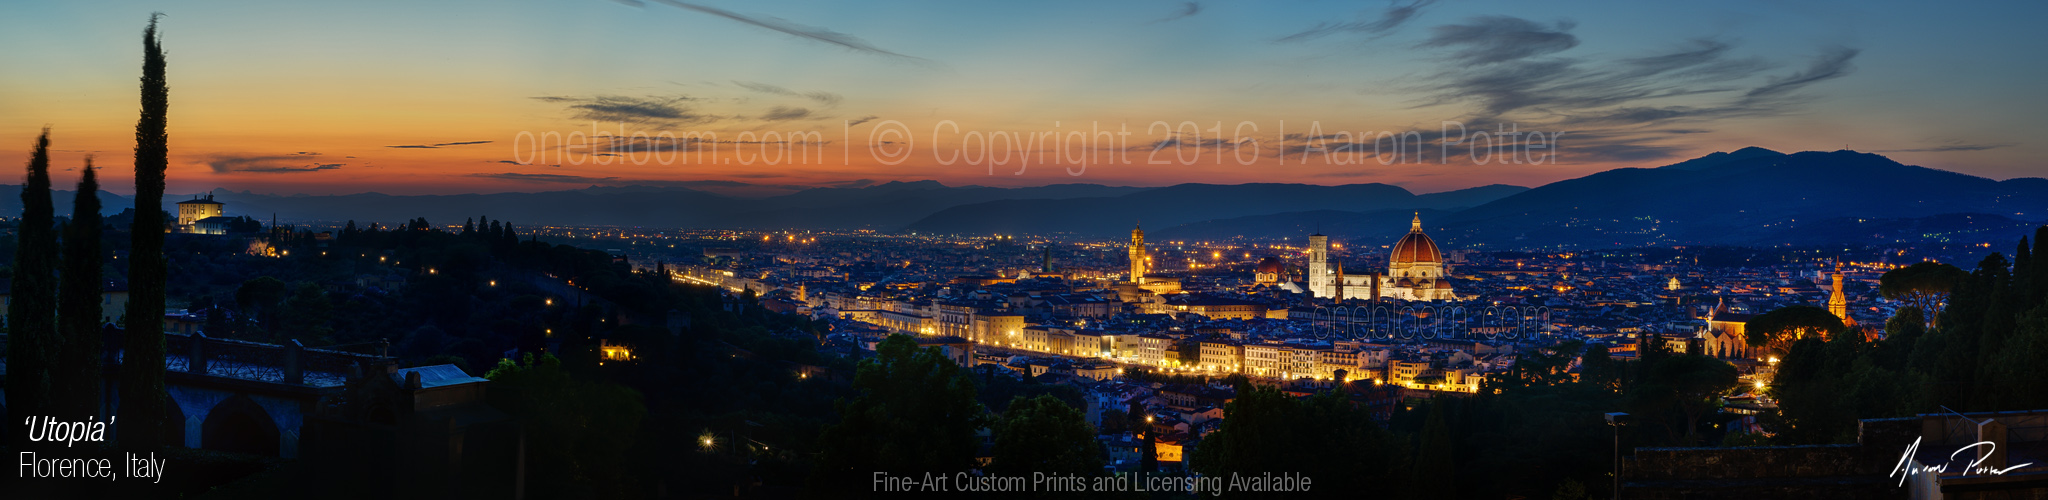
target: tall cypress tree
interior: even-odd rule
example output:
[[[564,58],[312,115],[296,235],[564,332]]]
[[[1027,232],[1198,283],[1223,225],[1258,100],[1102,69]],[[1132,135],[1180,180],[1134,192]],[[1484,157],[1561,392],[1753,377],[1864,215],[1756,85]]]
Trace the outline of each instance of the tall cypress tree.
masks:
[[[165,76],[165,59],[156,30],[160,13],[155,13],[143,35],[144,61],[141,83],[141,110],[136,130],[135,167],[136,194],[129,275],[130,300],[127,306],[127,320],[121,375],[118,436],[125,448],[140,450],[163,446],[167,399],[164,385],[165,369],[165,343],[162,321],[166,299],[166,262],[163,252],[165,223],[162,208],[168,150],[167,125],[168,91]]]
[[[60,355],[63,394],[58,398],[66,415],[81,420],[86,416],[98,416],[102,374],[101,301],[103,289],[100,231],[101,219],[95,171],[88,156],[76,193],[72,218],[64,239],[64,256],[59,299],[58,331],[62,339]]]
[[[21,195],[23,204],[8,308],[9,346],[6,388],[9,414],[21,416],[51,415],[53,378],[58,365],[55,360],[61,340],[57,335],[54,315],[56,286],[53,272],[58,252],[53,233],[54,220],[48,171],[49,129],[45,128],[35,144]],[[17,439],[25,438],[25,433],[7,432]]]

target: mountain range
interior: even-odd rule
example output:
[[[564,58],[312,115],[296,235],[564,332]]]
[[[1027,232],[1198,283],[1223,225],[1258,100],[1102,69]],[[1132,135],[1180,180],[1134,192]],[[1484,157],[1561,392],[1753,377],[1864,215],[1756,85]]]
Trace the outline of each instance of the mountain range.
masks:
[[[947,186],[934,181],[854,183],[838,187],[756,185],[722,181],[516,193],[396,196],[376,193],[286,196],[214,190],[214,199],[226,203],[228,214],[280,219],[393,223],[423,216],[436,223],[455,223],[478,215],[525,225],[594,225],[750,229],[865,229],[936,234],[1053,234],[1116,239],[1141,222],[1153,239],[1293,238],[1319,231],[1341,240],[1372,245],[1392,243],[1418,214],[1433,237],[1452,248],[1588,248],[1683,244],[1746,245],[2004,240],[2048,219],[2048,179],[2022,178],[2001,181],[1899,163],[1879,155],[1849,151],[1785,153],[1751,147],[1653,168],[1621,168],[1529,188],[1499,184],[1423,195],[1387,184],[1316,185],[1265,183],[1229,185],[1201,184],[1143,187],[1065,184],[1018,188]],[[19,186],[0,185],[0,215],[19,215]],[[133,205],[131,198],[101,193],[109,214]],[[59,214],[68,212],[70,193],[58,192]],[[198,195],[167,195],[166,208]]]

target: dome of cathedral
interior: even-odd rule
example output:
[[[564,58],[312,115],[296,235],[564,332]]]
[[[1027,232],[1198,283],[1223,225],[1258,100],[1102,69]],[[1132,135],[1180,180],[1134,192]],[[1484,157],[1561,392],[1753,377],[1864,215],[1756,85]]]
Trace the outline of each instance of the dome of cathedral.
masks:
[[[1393,247],[1390,257],[1390,264],[1441,263],[1442,259],[1440,250],[1431,238],[1422,232],[1419,214],[1414,221],[1410,232],[1399,240]]]
[[[1261,274],[1283,274],[1285,268],[1284,264],[1279,258],[1272,256],[1268,256],[1257,263],[1255,272]]]

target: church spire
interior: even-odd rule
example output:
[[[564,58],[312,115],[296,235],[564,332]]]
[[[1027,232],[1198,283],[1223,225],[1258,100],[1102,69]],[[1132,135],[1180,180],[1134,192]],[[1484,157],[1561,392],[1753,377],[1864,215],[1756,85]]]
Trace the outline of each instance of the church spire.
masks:
[[[1419,211],[1417,211],[1412,222],[1411,228],[1411,232],[1422,232],[1422,225],[1419,216]]]

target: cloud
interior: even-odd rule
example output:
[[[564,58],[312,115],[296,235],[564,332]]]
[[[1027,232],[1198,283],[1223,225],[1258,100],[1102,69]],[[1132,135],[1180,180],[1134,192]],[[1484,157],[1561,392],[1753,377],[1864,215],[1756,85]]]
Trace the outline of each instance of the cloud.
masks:
[[[618,177],[597,177],[554,174],[531,174],[507,172],[503,173],[474,173],[467,176],[472,177],[527,182],[550,183],[595,183],[615,181]]]
[[[757,92],[778,95],[803,97],[828,106],[835,106],[843,100],[842,95],[823,91],[799,92],[786,88],[770,84],[757,82],[733,81],[732,83],[745,89]]]
[[[203,161],[214,173],[297,173],[341,169],[346,163],[333,163],[307,162],[306,158],[313,155],[298,154],[270,155],[215,154]]]
[[[1568,32],[1575,25],[1568,21],[1561,21],[1551,26],[1546,26],[1524,19],[1506,16],[1485,16],[1472,19],[1469,23],[1438,26],[1434,28],[1432,36],[1418,45],[1425,48],[1457,48],[1451,57],[1468,65],[1493,64],[1565,51],[1578,45],[1579,40]]]
[[[1303,31],[1279,38],[1276,42],[1293,42],[1313,39],[1336,33],[1356,33],[1370,35],[1376,38],[1386,35],[1415,18],[1426,7],[1432,4],[1437,0],[1408,0],[1405,4],[1398,0],[1390,1],[1388,7],[1374,15],[1369,15],[1373,11],[1364,11],[1359,14],[1360,20],[1340,23],[1322,23]]]
[[[1185,2],[1182,8],[1177,11],[1172,15],[1152,21],[1147,24],[1155,24],[1168,22],[1191,17],[1199,13],[1202,7],[1198,2]]]
[[[812,116],[812,112],[808,109],[796,107],[775,106],[761,116],[760,119],[770,121],[780,121],[793,120],[807,118]]]
[[[720,117],[697,113],[679,103],[694,100],[688,97],[639,97],[617,96],[577,97],[553,96],[539,96],[532,99],[554,103],[568,103],[567,109],[578,119],[595,121],[663,125],[671,125],[715,122]]]
[[[756,82],[734,81],[732,83],[743,88],[753,91],[772,94],[794,96],[799,95],[798,93],[789,89],[769,84]]]
[[[1943,152],[1976,151],[1995,149],[2012,146],[2012,144],[1986,144],[1970,143],[1959,141],[1947,141],[1940,145],[1919,148],[1876,150],[1871,152],[1880,153],[1923,152]]]
[[[841,102],[843,97],[837,94],[823,91],[804,92],[804,97],[828,106],[835,106]]]
[[[882,49],[852,35],[837,32],[823,28],[800,25],[779,18],[750,16],[714,7],[675,0],[653,0],[657,2],[679,8],[712,15],[801,38],[861,52],[903,60],[930,64],[935,63],[930,60]],[[618,0],[626,5],[644,6],[644,2],[637,0]]]
[[[384,146],[388,148],[411,149],[432,149],[444,147],[466,145],[487,144],[495,141],[481,140],[483,141],[468,141],[458,142],[440,143],[428,145],[404,145]],[[319,153],[312,153],[316,157]],[[302,155],[307,153],[301,152]]]
[[[879,116],[873,115],[869,115],[854,120],[848,123],[847,126],[853,126],[862,124],[879,118]]]
[[[1860,50],[1844,47],[1830,47],[1812,61],[1807,68],[1794,74],[1773,78],[1766,84],[1752,89],[1744,95],[1746,99],[1752,101],[1780,96],[1815,83],[1844,76],[1853,71],[1852,60],[1859,54]]]

